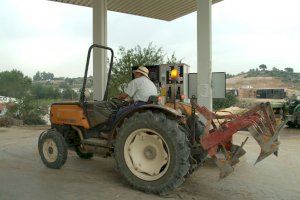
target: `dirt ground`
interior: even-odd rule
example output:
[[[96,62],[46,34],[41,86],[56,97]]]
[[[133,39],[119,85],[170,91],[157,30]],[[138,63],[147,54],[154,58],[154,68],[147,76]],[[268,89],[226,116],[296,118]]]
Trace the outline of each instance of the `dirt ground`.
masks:
[[[39,157],[37,149],[37,143],[38,137],[42,128],[0,128],[0,199],[5,200],[20,199],[24,200],[31,199],[41,199],[46,200],[55,199],[66,200],[83,199],[117,199],[128,200],[141,199],[145,200],[166,199],[185,199],[189,200],[216,199],[253,199],[257,200],[262,199],[284,199],[293,200],[300,199],[300,129],[285,129],[280,138],[281,144],[278,158],[272,155],[256,165],[253,165],[259,153],[259,147],[251,137],[248,141],[245,146],[247,153],[235,167],[235,171],[226,178],[219,181],[218,178],[219,173],[217,168],[211,164],[207,164],[192,175],[186,181],[179,189],[166,196],[158,196],[137,191],[131,189],[115,169],[115,161],[112,159],[106,159],[98,157],[88,160],[82,160],[77,157],[75,153],[70,151],[68,159],[63,168],[59,170],[48,169],[42,163]],[[248,135],[247,132],[239,132],[234,139],[238,145]]]

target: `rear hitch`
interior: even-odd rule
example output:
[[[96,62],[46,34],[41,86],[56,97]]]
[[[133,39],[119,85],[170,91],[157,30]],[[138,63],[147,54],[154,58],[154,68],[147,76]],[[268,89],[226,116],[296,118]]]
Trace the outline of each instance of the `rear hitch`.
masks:
[[[199,107],[194,99],[191,103],[193,108],[204,117],[207,121],[205,124],[204,133],[200,138],[200,143],[203,149],[207,151],[209,155],[213,158],[216,164],[221,169],[220,178],[224,178],[233,171],[233,166],[239,162],[239,157],[244,154],[243,146],[248,141],[248,136],[243,143],[233,153],[224,148],[225,145],[232,140],[232,136],[238,131],[248,129],[251,134],[260,146],[261,151],[255,163],[259,162],[271,154],[278,155],[279,143],[278,136],[287,121],[282,122],[277,128],[273,111],[269,103],[262,103],[253,107],[253,108],[240,115],[233,114],[223,115],[218,115],[210,111],[204,106]],[[216,157],[218,147],[222,147],[222,152],[226,158],[221,159]],[[223,119],[221,124],[218,119]],[[219,122],[218,126],[215,121]]]

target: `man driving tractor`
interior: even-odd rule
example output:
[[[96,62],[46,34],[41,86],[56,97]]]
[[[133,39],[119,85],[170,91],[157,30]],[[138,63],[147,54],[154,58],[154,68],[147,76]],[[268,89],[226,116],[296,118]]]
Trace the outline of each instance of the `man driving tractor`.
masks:
[[[149,78],[148,73],[149,75],[149,71],[145,66],[141,66],[137,68],[139,69],[133,71],[134,77],[134,79],[128,83],[127,87],[124,90],[124,92],[120,93],[116,98],[123,101],[128,98],[132,98],[133,102],[126,106],[120,107],[116,114],[111,119],[109,123],[109,127],[113,127],[111,126],[124,114],[131,111],[140,106],[147,104],[149,101],[149,97],[153,96],[157,96],[157,89],[155,85]],[[109,137],[109,133],[104,133],[105,132],[101,133],[101,137],[107,138]]]
[[[123,114],[139,106],[147,104],[148,101],[150,96],[157,96],[157,89],[154,83],[148,78],[149,71],[146,67],[142,66],[141,65],[138,69],[133,71],[134,76],[134,80],[130,81],[128,85],[122,93],[117,96],[118,99],[123,100],[127,99],[129,97],[133,99],[134,103],[122,108],[118,111],[116,115],[116,119]]]

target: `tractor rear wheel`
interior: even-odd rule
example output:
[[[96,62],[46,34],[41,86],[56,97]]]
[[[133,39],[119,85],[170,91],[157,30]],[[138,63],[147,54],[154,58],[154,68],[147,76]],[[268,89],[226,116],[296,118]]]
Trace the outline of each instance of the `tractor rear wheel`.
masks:
[[[39,139],[38,143],[38,147],[39,153],[44,164],[49,168],[58,169],[62,167],[66,161],[68,152],[67,149],[67,145],[64,138],[59,132],[54,129],[50,129],[43,133],[42,134]]]
[[[118,169],[128,182],[135,188],[147,192],[162,194],[174,189],[181,185],[185,181],[184,177],[187,175],[190,165],[189,159],[190,155],[190,150],[186,134],[180,129],[177,121],[170,119],[161,113],[156,113],[149,111],[140,113],[136,113],[131,117],[126,120],[120,128],[117,135],[115,146],[115,157]]]

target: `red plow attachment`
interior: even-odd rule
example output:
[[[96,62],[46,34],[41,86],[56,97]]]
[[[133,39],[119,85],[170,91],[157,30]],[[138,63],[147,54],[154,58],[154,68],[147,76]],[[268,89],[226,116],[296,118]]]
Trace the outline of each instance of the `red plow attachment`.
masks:
[[[274,154],[277,156],[279,146],[278,135],[284,126],[285,122],[280,123],[277,127],[273,111],[269,103],[261,103],[243,114],[239,115],[232,114],[224,115],[218,115],[210,111],[205,107],[198,106],[195,101],[192,101],[192,107],[206,119],[205,132],[200,138],[200,142],[202,146],[215,161],[216,165],[221,169],[220,178],[224,178],[234,170],[232,166],[239,162],[239,158],[245,153],[243,147],[248,138],[239,146],[233,150],[228,147],[228,144],[231,144],[233,134],[241,130],[248,130],[260,146],[261,151],[255,163],[259,162],[268,156]],[[220,159],[220,152],[222,156]]]

